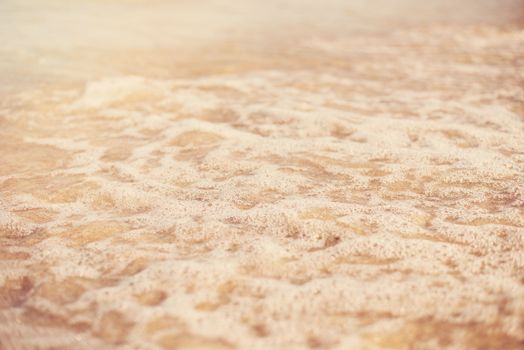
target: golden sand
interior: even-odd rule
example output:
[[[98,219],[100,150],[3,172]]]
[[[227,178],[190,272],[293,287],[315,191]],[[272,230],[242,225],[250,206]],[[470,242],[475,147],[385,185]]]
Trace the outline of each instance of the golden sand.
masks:
[[[0,280],[0,349],[524,349],[524,3],[518,0],[446,1],[379,0],[153,1],[3,1],[0,5]]]

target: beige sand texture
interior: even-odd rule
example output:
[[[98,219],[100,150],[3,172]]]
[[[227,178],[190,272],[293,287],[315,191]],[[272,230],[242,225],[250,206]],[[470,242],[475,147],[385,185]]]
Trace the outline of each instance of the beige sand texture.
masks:
[[[0,349],[197,349],[201,350],[386,349],[524,349],[524,1],[515,0],[450,1],[370,0],[286,0],[104,1],[2,0],[0,12]]]

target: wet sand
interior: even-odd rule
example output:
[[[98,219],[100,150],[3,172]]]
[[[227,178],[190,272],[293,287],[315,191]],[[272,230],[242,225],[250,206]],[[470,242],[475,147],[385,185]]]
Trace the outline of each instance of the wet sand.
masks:
[[[448,1],[379,0],[365,1],[224,1],[25,1],[7,0],[0,3],[0,313],[0,349],[524,349],[524,2],[518,0]]]

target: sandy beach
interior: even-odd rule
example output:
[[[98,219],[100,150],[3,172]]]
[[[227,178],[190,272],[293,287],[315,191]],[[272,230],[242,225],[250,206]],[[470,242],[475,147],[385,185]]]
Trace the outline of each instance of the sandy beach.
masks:
[[[197,349],[201,350],[386,349],[524,349],[524,2],[520,0],[447,1],[381,0],[308,0],[112,1],[3,0],[0,11],[0,349]]]

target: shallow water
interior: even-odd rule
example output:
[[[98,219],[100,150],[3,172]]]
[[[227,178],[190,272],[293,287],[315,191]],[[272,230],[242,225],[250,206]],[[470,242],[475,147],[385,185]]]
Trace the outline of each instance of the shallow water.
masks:
[[[0,5],[0,317],[0,349],[90,349],[94,347],[130,349],[383,349],[521,349],[524,345],[524,45],[523,1],[351,1],[103,1],[3,1]]]

